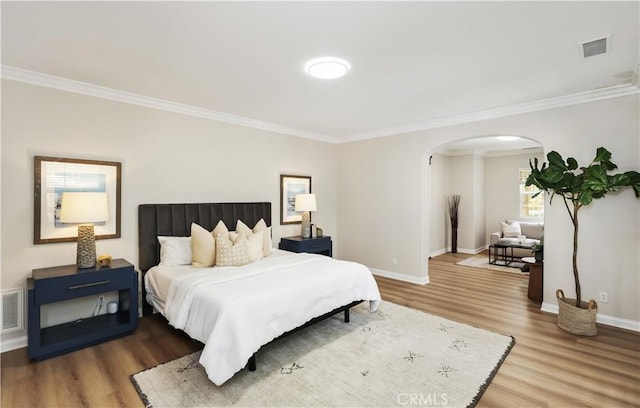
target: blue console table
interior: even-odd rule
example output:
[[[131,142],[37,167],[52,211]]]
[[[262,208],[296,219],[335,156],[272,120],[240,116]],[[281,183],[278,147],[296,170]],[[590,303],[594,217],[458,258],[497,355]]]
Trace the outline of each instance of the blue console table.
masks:
[[[132,333],[138,326],[138,276],[132,264],[123,259],[114,259],[110,266],[102,267],[98,265],[92,268],[78,269],[76,265],[70,265],[32,270],[32,278],[27,279],[28,295],[28,356],[33,359],[41,360]],[[41,328],[41,305],[89,296],[94,296],[115,291],[119,293],[119,305],[118,312],[114,314],[103,314],[45,328]]]

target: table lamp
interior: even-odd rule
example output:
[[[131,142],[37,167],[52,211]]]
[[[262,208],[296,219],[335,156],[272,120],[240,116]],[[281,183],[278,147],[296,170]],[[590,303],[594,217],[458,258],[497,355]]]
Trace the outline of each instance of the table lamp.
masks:
[[[78,268],[87,268],[94,267],[96,262],[96,252],[94,228],[93,223],[107,221],[109,216],[106,192],[63,192],[61,201],[60,221],[64,223],[80,223],[78,227],[77,250],[77,262]]]
[[[310,212],[317,210],[316,198],[316,194],[297,194],[295,197],[295,212],[302,212],[301,233],[302,238],[311,238],[310,216]]]

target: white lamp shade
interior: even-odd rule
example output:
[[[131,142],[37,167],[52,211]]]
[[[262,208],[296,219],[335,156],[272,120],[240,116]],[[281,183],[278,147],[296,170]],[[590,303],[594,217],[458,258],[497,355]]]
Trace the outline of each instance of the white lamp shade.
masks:
[[[107,194],[103,192],[64,192],[62,196],[60,215],[60,221],[64,223],[90,223],[107,221],[109,218]]]
[[[313,211],[317,210],[316,198],[316,194],[297,194],[295,197],[295,212]]]

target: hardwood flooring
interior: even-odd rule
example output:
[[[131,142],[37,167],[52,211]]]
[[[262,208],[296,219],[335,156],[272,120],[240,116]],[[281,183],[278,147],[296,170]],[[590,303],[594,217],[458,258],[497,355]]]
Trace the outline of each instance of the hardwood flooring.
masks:
[[[640,407],[640,334],[600,325],[597,337],[577,337],[560,330],[556,324],[556,317],[539,311],[539,305],[527,299],[527,277],[519,275],[460,266],[454,264],[470,255],[446,254],[430,260],[430,284],[418,285],[377,277],[383,299],[479,327],[514,336],[516,344],[479,402],[479,407]],[[142,403],[129,379],[129,375],[168,361],[201,348],[201,344],[190,339],[181,332],[173,329],[159,316],[141,318],[139,327],[133,335],[39,362],[29,362],[25,348],[4,353],[1,357],[1,407],[143,407]]]

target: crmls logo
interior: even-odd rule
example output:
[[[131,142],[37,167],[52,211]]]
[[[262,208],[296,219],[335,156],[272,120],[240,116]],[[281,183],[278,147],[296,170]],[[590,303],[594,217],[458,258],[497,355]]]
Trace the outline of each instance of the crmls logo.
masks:
[[[400,393],[397,397],[397,401],[399,405],[406,406],[421,406],[434,407],[445,406],[448,404],[447,395],[443,393],[438,394],[436,393],[422,394],[424,393]]]

